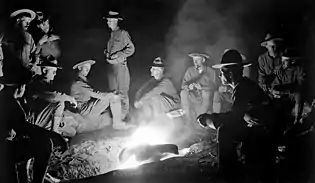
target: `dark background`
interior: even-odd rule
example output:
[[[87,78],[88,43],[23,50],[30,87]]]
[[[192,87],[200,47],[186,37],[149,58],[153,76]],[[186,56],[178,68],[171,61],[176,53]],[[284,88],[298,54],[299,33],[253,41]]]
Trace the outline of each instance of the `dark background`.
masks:
[[[135,54],[128,59],[131,76],[131,83],[130,96],[132,100],[137,88],[150,77],[149,66],[155,57],[162,56],[169,67],[169,72],[178,88],[183,74],[191,62],[187,54],[194,51],[207,53],[211,55],[210,65],[219,62],[224,48],[238,48],[254,66],[251,70],[250,75],[254,80],[256,73],[255,66],[258,56],[266,50],[259,45],[268,31],[280,31],[290,44],[296,46],[301,52],[308,70],[313,72],[314,40],[315,36],[314,0],[201,0],[30,0],[26,1],[14,0],[2,0],[0,5],[1,19],[5,19],[12,12],[18,9],[27,8],[36,11],[40,10],[52,17],[51,23],[56,33],[61,36],[61,43],[62,55],[59,60],[64,68],[58,75],[56,81],[62,90],[68,90],[73,74],[70,68],[78,61],[91,58],[96,59],[97,63],[92,70],[90,80],[95,87],[104,92],[107,88],[107,70],[108,66],[103,55],[104,49],[110,33],[106,23],[101,17],[107,14],[109,10],[119,11],[125,19],[121,23],[121,27],[127,30],[131,36],[136,48]],[[313,77],[310,71],[309,79]]]

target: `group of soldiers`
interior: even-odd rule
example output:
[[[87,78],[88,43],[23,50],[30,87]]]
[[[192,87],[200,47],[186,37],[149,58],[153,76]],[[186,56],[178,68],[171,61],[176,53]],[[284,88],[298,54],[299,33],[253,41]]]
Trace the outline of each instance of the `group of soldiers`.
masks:
[[[221,63],[211,67],[208,62],[212,56],[200,53],[193,53],[188,55],[193,60],[193,66],[189,67],[184,75],[180,92],[177,91],[171,79],[165,75],[165,66],[162,59],[158,57],[154,60],[150,70],[152,78],[139,89],[136,95],[134,106],[147,121],[161,115],[180,108],[184,110],[186,121],[207,128],[211,127],[218,130],[220,172],[233,179],[237,176],[237,158],[235,141],[246,142],[251,148],[251,152],[248,156],[248,161],[254,166],[251,170],[253,177],[266,178],[265,174],[272,164],[273,150],[282,140],[282,135],[288,127],[301,121],[303,105],[302,91],[305,74],[300,63],[300,58],[295,50],[290,48],[282,49],[283,38],[268,34],[261,44],[269,50],[258,58],[259,71],[259,78],[257,83],[243,76],[243,69],[252,65],[244,62],[247,58],[234,49],[225,50],[222,54]],[[49,18],[40,12],[24,9],[13,12],[10,17],[13,26],[1,36],[1,89],[0,93],[1,101],[1,120],[6,122],[6,129],[11,135],[5,137],[7,146],[15,153],[10,154],[11,166],[23,157],[35,157],[34,168],[34,182],[42,182],[46,172],[48,159],[54,145],[59,144],[65,146],[61,135],[74,136],[80,123],[67,124],[63,121],[64,113],[67,108],[72,108],[84,118],[97,118],[105,114],[111,113],[114,129],[122,130],[134,127],[127,119],[130,115],[129,99],[128,95],[130,82],[130,77],[127,60],[136,50],[127,31],[119,28],[118,23],[122,18],[118,12],[110,11],[105,18],[111,31],[111,35],[104,53],[107,61],[112,69],[109,78],[109,92],[100,92],[94,89],[89,83],[87,77],[96,60],[81,60],[71,68],[76,71],[76,77],[71,86],[70,95],[56,91],[52,83],[60,67],[58,60],[60,53],[58,45],[60,37],[52,34]],[[35,41],[27,30],[32,21],[36,21],[36,26],[43,34]],[[44,148],[29,148],[41,143]],[[215,70],[220,69],[219,81]],[[21,154],[25,149],[28,153]]]

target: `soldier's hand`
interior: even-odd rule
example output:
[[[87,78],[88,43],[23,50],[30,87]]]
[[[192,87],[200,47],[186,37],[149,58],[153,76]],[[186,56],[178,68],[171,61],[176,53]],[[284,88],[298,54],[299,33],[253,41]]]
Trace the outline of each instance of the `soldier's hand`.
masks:
[[[189,90],[193,90],[194,88],[194,84],[189,84],[189,87],[188,85]]]
[[[258,125],[259,123],[258,124],[259,120],[257,118],[253,118],[253,117],[246,113],[243,118],[247,123],[247,126],[250,127],[255,126],[253,125]]]
[[[55,35],[51,35],[48,40],[51,41],[59,40],[61,38],[59,36]]]
[[[213,123],[211,117],[211,115],[206,113],[204,114],[202,114],[197,117],[197,121],[201,127],[208,129],[209,127],[209,123]]]
[[[189,89],[188,85],[184,85],[183,88],[183,90],[189,91]]]
[[[222,93],[227,92],[227,87],[225,86],[220,86],[218,90],[221,94]]]
[[[144,104],[140,101],[136,101],[134,104],[134,106],[137,108],[139,108]]]
[[[272,97],[276,98],[280,98],[281,97],[280,92],[280,91],[275,90],[271,89],[269,90],[271,95],[272,95]]]
[[[195,88],[199,90],[203,89],[202,88],[200,84],[198,83],[194,83]]]
[[[39,41],[38,44],[41,45],[48,41],[48,36],[47,35],[43,36]]]
[[[118,54],[114,54],[112,55],[111,56],[112,61],[113,60],[118,58],[119,57]]]
[[[74,97],[68,96],[68,100],[73,106],[74,104],[74,108],[77,108],[77,102]]]

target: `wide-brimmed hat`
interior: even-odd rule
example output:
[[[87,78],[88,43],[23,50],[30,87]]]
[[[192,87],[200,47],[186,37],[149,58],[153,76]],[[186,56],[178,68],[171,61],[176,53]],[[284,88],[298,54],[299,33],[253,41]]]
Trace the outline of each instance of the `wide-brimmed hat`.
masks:
[[[283,53],[283,55],[281,57],[283,58],[297,60],[302,58],[300,56],[297,49],[293,48],[287,48]]]
[[[192,58],[196,58],[196,57],[200,58],[204,58],[204,60],[208,59],[211,57],[209,55],[201,53],[190,53],[188,56]]]
[[[261,41],[261,46],[265,47],[268,43],[268,42],[273,40],[276,41],[283,41],[283,37],[282,39],[281,37],[274,34],[268,33],[267,34],[265,37],[264,41],[262,43]]]
[[[95,63],[95,61],[93,60],[83,60],[85,61],[81,61],[73,66],[73,69],[77,69],[77,68],[86,64],[94,65]]]
[[[113,11],[109,11],[108,15],[104,16],[103,19],[112,19],[123,20],[123,19],[118,12]]]
[[[16,17],[20,17],[24,16],[29,17],[31,21],[35,19],[36,15],[37,14],[33,11],[29,9],[19,9],[21,10],[17,10],[12,13],[11,13],[10,17],[12,18]]]
[[[165,65],[164,64],[162,61],[161,57],[156,57],[158,58],[155,58],[151,66],[152,67],[159,67],[164,68]]]
[[[230,49],[225,51],[222,57],[221,62],[220,64],[216,64],[212,66],[213,68],[217,69],[221,69],[223,67],[228,66],[237,65],[245,67],[247,67],[251,65],[250,63],[245,63],[242,57],[242,56],[237,50],[233,49]]]
[[[38,64],[38,66],[43,67],[54,67],[58,69],[62,69],[61,66],[58,65],[58,62],[55,57],[54,57],[50,55],[48,56],[43,58],[43,59],[42,63]]]

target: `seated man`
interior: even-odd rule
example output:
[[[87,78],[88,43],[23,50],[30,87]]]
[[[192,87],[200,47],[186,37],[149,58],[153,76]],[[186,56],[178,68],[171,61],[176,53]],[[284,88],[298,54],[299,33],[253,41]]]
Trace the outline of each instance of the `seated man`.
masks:
[[[216,81],[215,71],[204,63],[209,57],[208,55],[195,53],[188,55],[193,58],[194,66],[188,68],[184,76],[182,84],[182,90],[180,94],[181,98],[181,103],[187,117],[190,122],[195,122],[198,115],[205,113],[212,110],[212,103],[214,91],[216,90]]]
[[[226,112],[230,110],[232,110],[231,109],[233,102],[232,97],[233,89],[228,85],[220,85],[218,91],[215,91],[214,95],[213,104],[213,112],[216,113]],[[248,65],[244,65],[244,76],[245,76],[249,77],[248,73],[249,72],[245,73],[245,68],[247,68],[252,64],[246,64]],[[247,61],[245,56],[241,54],[243,62]],[[224,53],[228,51],[230,49],[226,49],[224,52]]]
[[[96,91],[90,86],[87,79],[87,75],[89,74],[91,67],[96,62],[93,60],[86,60],[79,63],[73,66],[73,69],[77,70],[77,77],[73,83],[71,87],[71,95],[75,98],[78,103],[78,107],[79,113],[83,116],[96,117],[100,117],[107,109],[109,106],[112,113],[113,119],[113,128],[118,129],[126,129],[132,127],[132,126],[122,121],[122,116],[121,99],[119,95],[115,93],[110,92],[108,93]]]
[[[23,79],[14,80],[1,77],[2,90],[0,92],[0,101],[1,99],[0,107],[1,135],[3,135],[0,140],[2,149],[1,158],[2,165],[1,170],[4,171],[2,179],[6,182],[14,183],[26,181],[26,176],[21,179],[18,180],[17,173],[22,173],[17,171],[16,164],[34,158],[33,173],[33,183],[43,183],[45,175],[47,170],[48,162],[52,152],[53,144],[49,134],[46,130],[26,122],[25,115],[20,100],[24,94],[26,81]],[[20,175],[19,178],[22,178]]]
[[[273,122],[272,117],[273,115],[268,103],[268,97],[260,87],[254,82],[243,76],[243,69],[246,64],[242,62],[242,58],[238,51],[234,50],[229,50],[222,56],[221,63],[213,66],[213,67],[221,70],[221,80],[223,85],[228,85],[233,88],[233,102],[231,110],[225,113],[220,113],[204,114],[198,117],[198,122],[203,126],[218,129],[219,153],[219,170],[225,178],[231,178],[234,182],[241,172],[237,159],[237,142],[244,142],[244,147],[247,151],[245,162],[250,168],[248,173],[250,177],[257,181],[267,177],[264,175],[271,176],[271,170],[274,159],[272,155],[274,148],[272,144],[271,136],[269,134],[272,129]]]
[[[61,68],[57,65],[57,61],[51,56],[49,56],[39,65],[42,69],[42,75],[32,81],[27,87],[27,98],[31,112],[31,118],[30,123],[37,125],[46,129],[54,131],[58,133],[62,133],[60,126],[61,121],[65,106],[65,102],[67,101],[76,106],[77,104],[74,98],[66,94],[55,91],[51,83],[53,81],[57,71],[57,70]]]
[[[150,71],[153,78],[146,83],[137,91],[134,106],[139,109],[142,109],[147,117],[152,118],[157,116],[161,114],[164,114],[170,111],[179,107],[180,99],[174,86],[171,80],[164,76],[164,65],[160,57],[157,57],[153,62]]]
[[[275,68],[274,75],[275,78],[270,86],[272,87],[269,91],[274,104],[279,115],[277,116],[280,118],[279,123],[279,133],[283,133],[282,129],[283,130],[288,127],[295,123],[299,122],[302,114],[303,104],[302,98],[303,86],[305,78],[305,74],[304,70],[301,65],[300,61],[300,57],[298,55],[296,50],[290,49],[286,49],[281,58],[281,65]],[[293,110],[293,116],[291,115]]]

